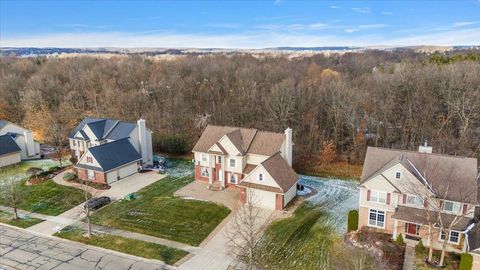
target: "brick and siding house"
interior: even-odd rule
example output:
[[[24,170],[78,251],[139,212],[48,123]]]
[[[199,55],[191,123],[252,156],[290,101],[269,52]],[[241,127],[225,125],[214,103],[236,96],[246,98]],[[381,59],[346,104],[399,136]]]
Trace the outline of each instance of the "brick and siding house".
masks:
[[[33,133],[32,131],[5,120],[0,120],[0,135],[2,138],[0,146],[0,167],[15,164],[21,162],[21,160],[28,160],[41,158],[40,149],[40,143],[34,139]]]
[[[259,207],[282,210],[296,195],[296,187],[299,177],[291,167],[292,161],[292,131],[289,127],[284,133],[267,132],[254,129],[208,125],[193,149],[195,164],[195,180],[206,182],[209,188],[222,189],[229,187],[234,187],[238,189],[241,202],[245,203],[250,197]]]
[[[78,177],[83,180],[92,181],[105,184],[109,184],[128,176],[137,173],[142,166],[153,165],[152,133],[147,127],[144,119],[138,120],[136,124],[117,120],[100,118],[85,118],[71,133],[69,137],[70,149],[72,157],[76,157],[78,161],[74,168],[78,171]]]
[[[359,210],[359,228],[370,227],[392,235],[393,240],[401,233],[405,239],[416,241],[422,241],[425,246],[432,246],[439,250],[445,240],[448,244],[447,250],[455,252],[470,251],[469,242],[473,243],[470,230],[479,226],[475,211],[478,206],[478,176],[477,159],[471,158],[434,154],[430,146],[419,146],[419,152],[368,147],[360,183]],[[441,222],[444,229],[453,224],[450,230],[441,232]],[[433,239],[429,241],[429,231],[433,229]]]

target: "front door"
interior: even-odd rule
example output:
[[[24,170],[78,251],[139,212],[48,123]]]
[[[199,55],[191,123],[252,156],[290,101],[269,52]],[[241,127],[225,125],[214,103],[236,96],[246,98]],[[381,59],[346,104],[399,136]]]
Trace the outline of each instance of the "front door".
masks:
[[[219,170],[217,176],[218,179],[217,180],[221,182],[221,180],[222,182],[224,178],[223,175],[223,171],[221,170]]]
[[[417,224],[409,223],[407,227],[407,233],[413,235],[417,235],[418,233],[417,228],[418,230],[418,228]]]

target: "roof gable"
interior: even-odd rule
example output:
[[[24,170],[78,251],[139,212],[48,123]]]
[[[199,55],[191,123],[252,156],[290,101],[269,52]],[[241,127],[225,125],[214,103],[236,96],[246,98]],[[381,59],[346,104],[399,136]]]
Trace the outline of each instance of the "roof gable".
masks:
[[[102,140],[106,139],[114,141],[130,137],[133,130],[137,127],[136,123],[126,122],[112,119],[102,118],[92,118],[86,117],[76,126],[74,130],[70,133],[69,138],[75,139],[77,132],[82,131],[84,132],[83,136],[87,141],[91,137],[97,140]],[[148,128],[146,132],[151,132]],[[85,133],[86,128],[89,130]],[[91,135],[89,137],[87,133]]]
[[[107,143],[97,146],[89,148],[88,151],[96,160],[100,166],[104,171],[108,171],[121,166],[137,161],[141,159],[141,157],[127,138]]]
[[[21,150],[20,148],[15,141],[10,135],[7,134],[5,135],[0,136],[0,155],[4,155],[14,153],[16,152],[20,152]]]
[[[276,154],[267,159],[260,164],[271,176],[284,192],[286,192],[299,181],[299,177],[296,173],[281,156],[280,153],[276,153]]]

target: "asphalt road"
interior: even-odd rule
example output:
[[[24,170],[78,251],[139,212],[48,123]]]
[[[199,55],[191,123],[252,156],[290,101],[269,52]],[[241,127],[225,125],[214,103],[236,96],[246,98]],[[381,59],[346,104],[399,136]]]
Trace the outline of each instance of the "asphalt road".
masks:
[[[8,227],[0,225],[0,269],[16,269],[21,270],[25,269],[60,270],[64,269],[73,270],[87,269],[118,270],[129,269],[133,270],[146,269],[170,269],[158,261],[150,260],[97,248],[51,237],[40,236],[27,231]]]

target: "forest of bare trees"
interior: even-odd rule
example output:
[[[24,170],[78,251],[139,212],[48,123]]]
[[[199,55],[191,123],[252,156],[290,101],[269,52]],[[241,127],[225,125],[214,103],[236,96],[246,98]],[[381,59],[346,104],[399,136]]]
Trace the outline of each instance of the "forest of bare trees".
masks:
[[[290,126],[294,131],[296,157],[318,156],[325,141],[333,141],[340,158],[353,162],[361,162],[367,145],[408,149],[414,149],[427,138],[435,152],[480,157],[480,55],[478,51],[469,52],[465,51],[453,52],[451,56],[422,54],[408,50],[393,51],[372,51],[328,56],[318,55],[291,59],[277,56],[254,57],[249,54],[193,56],[184,56],[168,60],[155,60],[141,55],[106,59],[90,57],[63,58],[16,58],[4,57],[0,59],[0,119],[6,119],[32,129],[39,140],[57,145],[59,136],[65,138],[70,130],[85,116],[108,117],[134,121],[143,116],[154,133],[154,147],[161,151],[188,152],[206,124],[232,125],[280,131]]]

